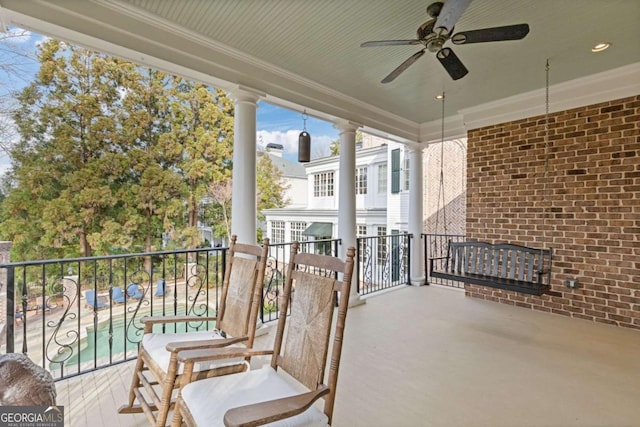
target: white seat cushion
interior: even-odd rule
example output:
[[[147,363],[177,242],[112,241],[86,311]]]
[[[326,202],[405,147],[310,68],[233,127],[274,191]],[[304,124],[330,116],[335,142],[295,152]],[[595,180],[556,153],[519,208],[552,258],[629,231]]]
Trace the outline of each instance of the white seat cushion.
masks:
[[[223,339],[218,330],[211,331],[204,331],[181,333],[150,333],[144,335],[141,344],[155,363],[162,368],[165,373],[168,371],[171,354],[165,347],[170,343],[185,341],[192,341],[216,339]],[[211,369],[217,367],[242,363],[246,363],[242,357],[235,359],[229,359],[224,361],[196,363],[194,366],[194,372],[198,372]],[[180,364],[178,373],[181,374],[184,369],[184,365]]]
[[[182,397],[198,426],[223,426],[224,414],[230,409],[241,406],[300,394],[300,390],[296,388],[269,366],[265,366],[261,369],[197,381],[189,384],[182,389]],[[324,413],[314,406],[294,417],[267,424],[272,427],[313,426],[327,426],[328,419]]]

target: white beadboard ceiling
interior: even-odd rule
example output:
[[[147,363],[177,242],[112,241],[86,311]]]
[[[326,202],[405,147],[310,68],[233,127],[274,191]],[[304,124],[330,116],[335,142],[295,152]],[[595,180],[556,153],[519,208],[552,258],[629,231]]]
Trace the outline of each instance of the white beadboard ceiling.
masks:
[[[255,89],[269,101],[294,108],[308,108],[316,115],[328,118],[341,118],[411,140],[420,140],[420,126],[438,122],[442,106],[433,97],[444,90],[447,95],[446,110],[449,115],[543,88],[545,83],[544,62],[549,59],[551,67],[551,82],[553,85],[640,63],[640,0],[474,0],[457,23],[456,31],[523,23],[529,23],[530,32],[524,40],[458,46],[448,43],[469,70],[469,74],[457,82],[451,79],[431,52],[426,54],[392,83],[384,85],[379,81],[411,55],[420,50],[420,46],[402,46],[359,48],[362,42],[370,40],[415,38],[415,29],[428,19],[425,8],[432,2],[420,0],[101,0],[0,0],[0,11],[5,22],[16,24],[175,71],[192,70],[188,75],[231,90],[238,86]],[[590,52],[591,46],[602,41],[612,42],[612,48],[599,54]],[[168,62],[177,64],[177,68],[167,67]]]

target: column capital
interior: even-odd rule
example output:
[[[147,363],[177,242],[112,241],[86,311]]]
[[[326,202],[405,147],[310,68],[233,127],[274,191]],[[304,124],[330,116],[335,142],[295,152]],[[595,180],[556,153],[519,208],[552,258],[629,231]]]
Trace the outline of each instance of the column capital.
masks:
[[[338,119],[334,121],[334,128],[340,131],[340,133],[348,132],[352,132],[354,133],[362,126],[358,124],[347,120],[342,119]]]
[[[231,97],[235,103],[251,103],[255,104],[262,98],[266,96],[264,93],[258,91],[244,86],[238,85],[230,90]]]
[[[422,152],[425,147],[425,145],[424,144],[412,142],[413,143],[406,143],[405,145],[409,151],[416,152]]]

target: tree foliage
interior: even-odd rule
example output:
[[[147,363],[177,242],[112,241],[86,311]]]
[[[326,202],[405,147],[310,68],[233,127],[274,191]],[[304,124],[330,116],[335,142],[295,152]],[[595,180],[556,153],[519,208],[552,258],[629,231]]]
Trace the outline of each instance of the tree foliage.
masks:
[[[330,156],[339,156],[340,152],[340,139],[335,139],[337,140],[332,141],[329,147],[330,152]],[[361,130],[357,130],[355,136],[355,144],[362,143],[363,139],[363,135]]]
[[[266,153],[262,153],[258,159],[256,166],[256,180],[258,220],[263,221],[265,217],[261,210],[267,209],[284,207],[289,202],[285,197],[285,193],[289,186],[284,179],[281,172],[274,164],[270,157]]]
[[[196,247],[201,237],[196,229],[199,205],[210,184],[230,178],[232,165],[233,105],[223,92],[118,59],[54,40],[48,40],[40,45],[38,52],[39,70],[34,81],[20,92],[16,99],[18,107],[13,116],[20,138],[10,152],[13,164],[5,185],[6,198],[2,203],[2,237],[14,241],[14,259],[34,259],[156,249],[161,247],[163,234],[170,236],[177,247]]]

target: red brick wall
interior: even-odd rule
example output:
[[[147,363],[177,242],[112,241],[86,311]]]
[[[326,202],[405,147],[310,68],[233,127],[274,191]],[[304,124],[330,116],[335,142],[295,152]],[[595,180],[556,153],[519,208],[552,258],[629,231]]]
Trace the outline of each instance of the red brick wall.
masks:
[[[475,286],[466,286],[467,295],[537,310],[640,329],[640,95],[623,99],[550,114],[547,157],[545,153],[545,136],[544,115],[473,130],[468,133],[467,200],[467,237],[473,240],[514,243],[534,247],[552,247],[554,251],[552,274],[552,289],[562,293],[561,297],[544,295],[539,297]],[[580,288],[570,289],[564,286],[565,279],[578,278]],[[549,159],[549,178],[545,180],[545,158]]]
[[[423,158],[425,181],[423,199],[423,207],[424,213],[423,228],[426,233],[436,233],[445,234],[444,220],[446,217],[446,234],[465,234],[466,216],[466,145],[464,141],[445,141],[444,146],[438,143],[429,145],[423,150]],[[443,171],[444,183],[442,190],[440,186],[440,176],[441,162]]]

